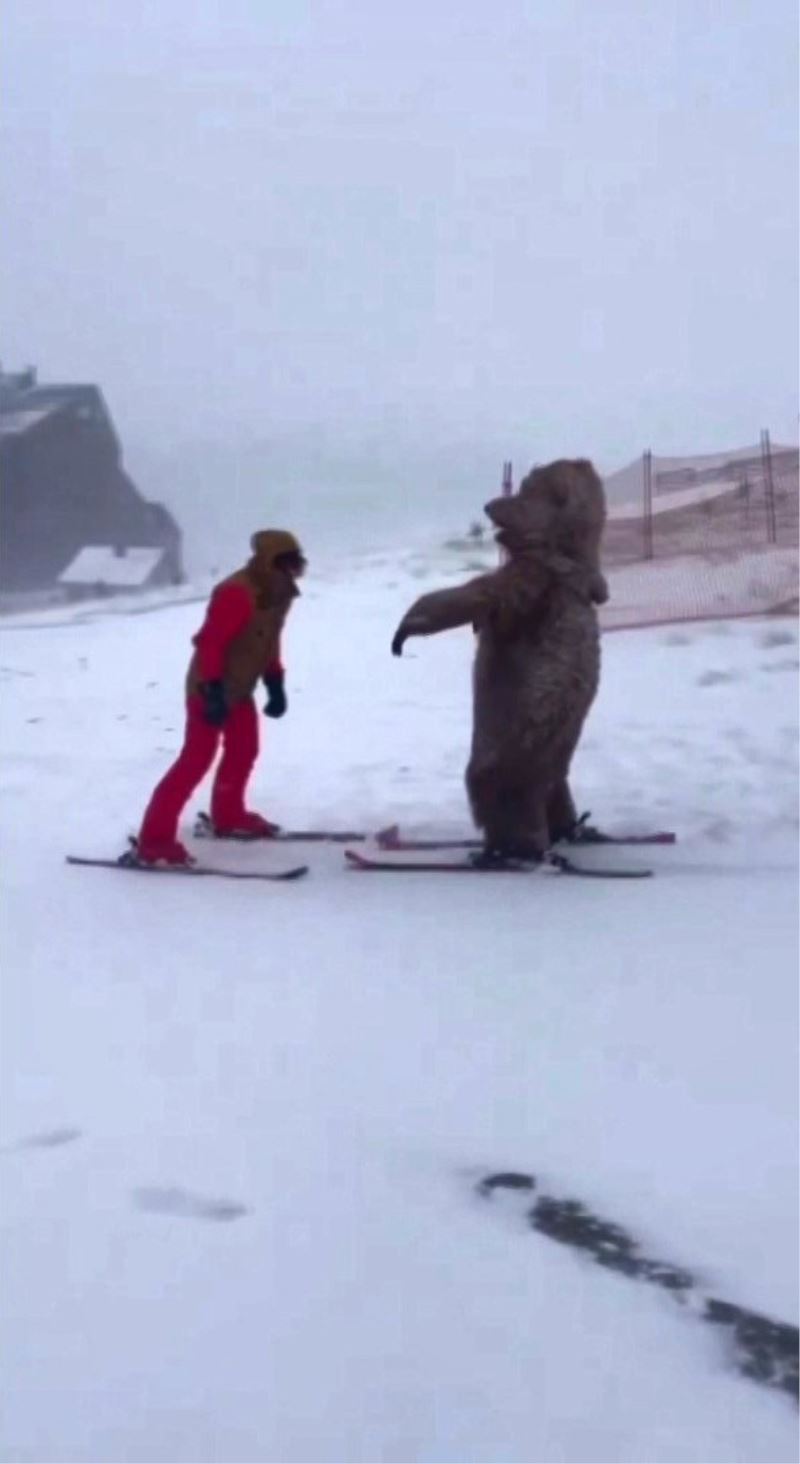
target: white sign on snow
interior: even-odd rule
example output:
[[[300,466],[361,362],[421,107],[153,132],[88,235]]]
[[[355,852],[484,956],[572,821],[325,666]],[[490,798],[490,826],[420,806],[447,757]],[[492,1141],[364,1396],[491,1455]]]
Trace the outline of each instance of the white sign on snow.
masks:
[[[58,582],[63,585],[103,585],[113,588],[135,588],[144,586],[160,562],[164,552],[161,547],[128,547],[122,553],[109,546],[89,545],[83,548],[61,574]]]

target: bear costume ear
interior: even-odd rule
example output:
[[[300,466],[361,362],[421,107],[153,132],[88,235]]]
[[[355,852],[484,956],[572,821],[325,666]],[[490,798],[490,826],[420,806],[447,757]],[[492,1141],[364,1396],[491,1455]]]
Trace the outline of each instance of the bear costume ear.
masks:
[[[579,464],[568,460],[558,460],[550,464],[537,467],[530,471],[520,484],[519,493],[521,497],[530,499],[535,497],[540,500],[545,496],[556,509],[563,509],[567,507],[574,490],[578,474]]]
[[[567,460],[563,459],[534,469],[521,481],[519,496],[530,501],[546,498],[553,506],[578,526],[582,520],[593,521],[605,517],[605,501],[602,482],[590,461],[586,459]]]

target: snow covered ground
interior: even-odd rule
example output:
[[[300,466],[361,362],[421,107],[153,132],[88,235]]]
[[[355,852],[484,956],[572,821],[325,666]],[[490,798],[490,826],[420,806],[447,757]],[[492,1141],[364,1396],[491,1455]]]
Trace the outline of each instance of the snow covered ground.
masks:
[[[796,1414],[787,1398],[741,1378],[732,1367],[722,1335],[681,1310],[668,1295],[609,1273],[526,1228],[523,1211],[477,1200],[473,1180],[493,1168],[533,1170],[551,1194],[572,1195],[633,1230],[652,1254],[689,1266],[714,1295],[796,1321],[797,628],[786,620],[654,630],[606,637],[602,690],[574,768],[578,795],[604,825],[672,826],[680,844],[651,852],[659,878],[635,885],[496,877],[386,879],[345,871],[340,849],[309,849],[312,877],[292,887],[155,879],[65,867],[66,851],[115,855],[180,741],[182,671],[201,607],[184,604],[136,615],[54,611],[2,627],[3,948],[2,1057],[3,1378],[2,1458],[17,1461],[782,1461],[796,1458]],[[395,620],[437,567],[386,560],[309,582],[286,635],[290,715],[266,730],[251,803],[284,822],[459,832],[468,826],[461,778],[469,736],[469,634],[410,644],[400,663],[388,655]],[[285,862],[287,849],[197,846],[204,857],[253,869]]]

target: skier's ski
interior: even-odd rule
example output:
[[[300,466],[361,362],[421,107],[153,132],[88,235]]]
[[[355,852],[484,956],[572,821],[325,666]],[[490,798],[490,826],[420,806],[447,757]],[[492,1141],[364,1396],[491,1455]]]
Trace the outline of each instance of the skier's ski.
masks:
[[[464,860],[433,859],[417,860],[391,857],[391,851],[382,851],[379,857],[366,856],[359,851],[347,848],[343,851],[350,868],[373,872],[461,873],[482,874],[495,873],[537,875],[567,875],[596,879],[618,879],[626,880],[652,877],[653,871],[649,869],[594,869],[576,865],[566,856],[556,854],[540,865],[510,860],[483,865]]]
[[[378,832],[375,837],[380,848],[387,852],[410,852],[475,850],[481,847],[480,841],[469,837],[446,839],[404,837],[396,824]],[[588,827],[578,831],[574,837],[566,841],[559,847],[630,846],[648,846],[673,845],[678,839],[673,831],[657,831],[638,834],[608,834]]]
[[[238,842],[289,843],[300,842],[346,844],[365,841],[369,835],[359,831],[317,829],[301,830],[287,830],[277,827],[274,834],[217,834],[208,814],[202,812],[197,815],[193,831],[195,838],[208,838],[223,841]]]
[[[373,838],[381,849],[388,852],[467,851],[480,849],[482,843],[474,837],[448,838],[405,837],[396,823],[381,829],[373,836],[362,830],[305,829],[307,830],[279,829],[272,835],[217,835],[207,813],[201,812],[197,817],[193,831],[195,837],[245,842],[310,843],[352,844],[365,842]],[[673,845],[678,836],[672,831],[659,831],[623,834],[608,834],[585,825],[579,827],[572,839],[565,841],[566,847],[595,846],[646,846]]]
[[[285,882],[297,880],[309,872],[308,865],[303,865],[272,871],[252,871],[228,870],[197,864],[186,865],[148,864],[126,854],[116,859],[93,858],[71,855],[66,856],[66,863],[77,866],[139,872],[158,875],[165,874],[180,875],[184,877],[216,877],[225,879],[276,882]]]

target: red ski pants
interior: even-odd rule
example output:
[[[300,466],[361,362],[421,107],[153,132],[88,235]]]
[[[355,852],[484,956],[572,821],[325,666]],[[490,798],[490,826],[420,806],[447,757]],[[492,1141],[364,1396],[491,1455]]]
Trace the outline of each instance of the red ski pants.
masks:
[[[244,798],[247,783],[258,755],[259,743],[259,722],[255,703],[252,698],[234,705],[222,727],[213,727],[204,720],[202,699],[193,695],[188,698],[184,745],[177,759],[156,787],[145,813],[139,837],[140,843],[176,840],[179,819],[185,805],[210,768],[222,741],[223,752],[213,784],[210,810],[212,822],[218,829],[233,828],[240,824],[245,811]]]

